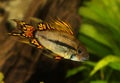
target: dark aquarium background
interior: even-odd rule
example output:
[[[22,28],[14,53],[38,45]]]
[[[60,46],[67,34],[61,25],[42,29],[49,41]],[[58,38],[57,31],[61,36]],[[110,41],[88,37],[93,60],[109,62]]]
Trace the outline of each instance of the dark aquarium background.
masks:
[[[0,0],[0,83],[120,83],[120,22],[120,1],[118,0]],[[34,47],[24,43],[19,42],[16,38],[12,37],[11,37],[7,34],[11,32],[15,29],[15,25],[12,19],[18,19],[23,20],[29,23],[31,23],[31,17],[37,19],[45,21],[48,21],[50,17],[51,18],[54,19],[59,18],[64,21],[69,23],[71,25],[76,37],[78,38],[87,49],[89,53],[89,60],[82,62],[77,62],[69,60],[61,59],[62,60],[57,60],[53,59],[51,51],[38,49]]]

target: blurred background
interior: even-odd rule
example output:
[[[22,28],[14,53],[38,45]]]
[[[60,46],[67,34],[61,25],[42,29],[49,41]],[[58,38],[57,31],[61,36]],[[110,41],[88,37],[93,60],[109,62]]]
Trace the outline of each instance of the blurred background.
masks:
[[[120,22],[120,0],[0,0],[0,83],[120,83]],[[66,21],[72,26],[77,38],[80,40],[87,49],[89,53],[90,57],[88,61],[82,62],[76,62],[68,60],[55,60],[50,58],[44,55],[51,55],[49,52],[35,48],[26,44],[21,43],[17,41],[13,38],[8,35],[8,33],[12,31],[14,29],[14,25],[11,21],[11,19],[23,19],[29,23],[30,17],[41,19],[45,21],[50,17],[55,18],[59,17],[61,20]]]

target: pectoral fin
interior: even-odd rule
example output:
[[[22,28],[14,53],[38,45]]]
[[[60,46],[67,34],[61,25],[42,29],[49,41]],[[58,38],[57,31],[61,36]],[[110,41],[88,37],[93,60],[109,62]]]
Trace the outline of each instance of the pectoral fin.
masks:
[[[63,59],[64,58],[58,55],[55,55],[54,53],[54,59],[59,60]]]

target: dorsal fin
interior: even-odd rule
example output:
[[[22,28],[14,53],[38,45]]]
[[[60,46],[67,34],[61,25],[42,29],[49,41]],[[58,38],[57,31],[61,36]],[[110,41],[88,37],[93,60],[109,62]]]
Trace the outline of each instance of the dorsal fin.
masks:
[[[38,24],[38,29],[42,31],[43,30],[53,30],[62,31],[70,34],[73,35],[72,27],[68,24],[66,22],[62,21],[59,19],[57,20],[52,20],[49,22],[44,23],[42,22]]]

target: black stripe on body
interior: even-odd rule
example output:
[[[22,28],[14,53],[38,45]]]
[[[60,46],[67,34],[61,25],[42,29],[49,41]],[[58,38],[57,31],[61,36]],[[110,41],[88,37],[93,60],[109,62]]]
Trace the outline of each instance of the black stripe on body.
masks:
[[[47,39],[46,37],[42,36],[41,37],[49,41],[54,43],[68,48],[73,50],[77,50],[75,48],[65,43],[61,42],[57,40],[55,40]]]

